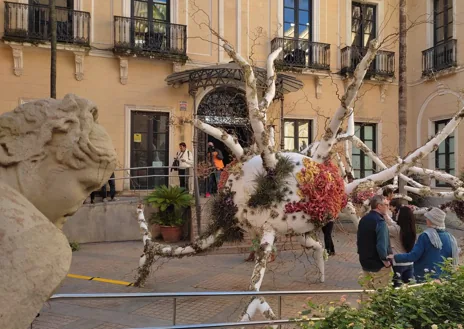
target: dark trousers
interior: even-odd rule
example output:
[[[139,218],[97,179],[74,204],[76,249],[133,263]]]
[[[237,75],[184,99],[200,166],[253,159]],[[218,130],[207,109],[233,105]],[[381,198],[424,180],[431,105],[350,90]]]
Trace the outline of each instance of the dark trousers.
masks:
[[[186,189],[184,190],[189,191],[189,177],[184,175],[189,175],[189,169],[187,168],[185,169],[179,169],[178,172],[180,184],[180,187]]]
[[[414,270],[413,265],[410,265],[406,266],[393,266],[394,275],[393,278],[394,287],[399,287],[404,283],[409,283],[411,279],[414,279]]]
[[[335,253],[334,244],[332,238],[332,234],[334,223],[335,222],[331,221],[326,224],[326,225],[322,227],[322,229],[324,236],[324,242],[326,251],[330,254],[334,254]]]
[[[108,181],[108,183],[110,187],[110,198],[113,200],[115,196],[116,192],[115,187],[115,179],[114,181],[115,176],[114,173],[113,173]],[[107,191],[106,184],[104,184],[101,188],[100,193],[102,198],[107,198]],[[92,192],[90,196],[92,204],[94,202],[96,191]]]
[[[218,186],[220,179],[221,173],[222,175],[222,170],[214,170],[216,171],[212,172],[208,178],[207,191],[207,193],[214,194],[216,194],[218,191]]]

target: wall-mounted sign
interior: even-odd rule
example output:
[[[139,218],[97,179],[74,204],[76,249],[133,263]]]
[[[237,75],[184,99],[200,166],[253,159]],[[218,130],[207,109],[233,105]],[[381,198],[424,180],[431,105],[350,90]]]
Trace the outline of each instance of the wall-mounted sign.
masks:
[[[140,134],[134,134],[134,135],[133,139],[135,143],[141,143],[142,141],[142,135]]]
[[[187,111],[187,102],[185,101],[180,101],[179,104],[180,111]]]

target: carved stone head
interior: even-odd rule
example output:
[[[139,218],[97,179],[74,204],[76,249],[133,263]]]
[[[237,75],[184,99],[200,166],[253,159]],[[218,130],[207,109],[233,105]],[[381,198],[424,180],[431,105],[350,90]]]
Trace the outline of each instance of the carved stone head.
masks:
[[[69,93],[63,100],[45,99],[24,104],[11,111],[0,116],[0,180],[21,192],[31,203],[59,228],[63,225],[66,217],[75,213],[89,194],[103,185],[108,180],[116,165],[116,154],[110,138],[104,128],[97,123],[98,111],[94,103]]]

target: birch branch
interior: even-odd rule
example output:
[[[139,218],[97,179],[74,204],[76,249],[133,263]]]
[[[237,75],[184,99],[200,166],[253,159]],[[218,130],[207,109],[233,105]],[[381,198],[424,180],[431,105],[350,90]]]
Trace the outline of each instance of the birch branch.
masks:
[[[428,197],[451,198],[459,200],[464,200],[464,188],[460,187],[455,190],[456,191],[447,192],[443,192],[433,191],[430,187],[416,188],[408,186],[404,186],[406,191],[413,193],[421,196]]]
[[[440,181],[446,182],[447,183],[451,185],[455,188],[461,187],[464,186],[464,182],[457,177],[442,171],[435,170],[417,167],[412,167],[407,171],[410,173],[416,174],[424,176],[432,177]]]
[[[357,66],[353,75],[354,78],[351,84],[349,85],[345,94],[342,98],[340,107],[337,110],[325,132],[323,137],[320,142],[319,146],[314,153],[313,160],[320,163],[324,162],[328,156],[332,148],[336,141],[338,131],[344,119],[350,115],[350,109],[352,108],[352,104],[360,88],[366,73],[371,63],[377,54],[379,42],[376,40],[372,40],[369,45],[368,51],[361,61]]]
[[[345,192],[349,194],[360,184],[371,180],[374,184],[378,184],[390,179],[399,174],[407,170],[415,164],[423,159],[432,152],[438,149],[439,144],[443,142],[456,128],[462,120],[464,115],[464,107],[462,107],[440,132],[436,134],[433,138],[421,147],[417,149],[404,159],[404,161],[378,173],[369,176],[365,178],[356,180],[345,186]]]
[[[266,82],[267,88],[264,96],[260,103],[259,108],[262,110],[267,110],[274,98],[276,93],[276,88],[275,81],[276,83],[277,74],[275,71],[275,67],[274,63],[277,58],[283,49],[280,47],[277,49],[268,56],[266,65],[267,69],[267,78]]]
[[[193,122],[196,127],[206,133],[223,142],[231,151],[239,161],[244,155],[244,151],[237,138],[229,134],[222,129],[214,127],[197,119],[196,118]]]

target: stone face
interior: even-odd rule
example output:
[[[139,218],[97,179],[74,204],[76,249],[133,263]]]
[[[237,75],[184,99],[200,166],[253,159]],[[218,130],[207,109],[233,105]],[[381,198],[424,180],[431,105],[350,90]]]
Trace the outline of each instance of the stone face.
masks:
[[[24,104],[11,111],[0,116],[0,328],[21,329],[28,327],[45,302],[65,277],[69,269],[71,260],[71,251],[66,238],[60,230],[67,218],[77,211],[91,191],[98,189],[106,182],[116,167],[116,155],[110,138],[104,129],[97,123],[98,111],[94,103],[69,93],[62,100],[46,99]]]
[[[0,265],[0,328],[17,329],[26,329],[34,319],[36,315],[41,309],[44,303],[51,295],[65,277],[71,264],[71,251],[68,241],[61,231],[55,226],[18,192],[7,185],[0,183]]]

